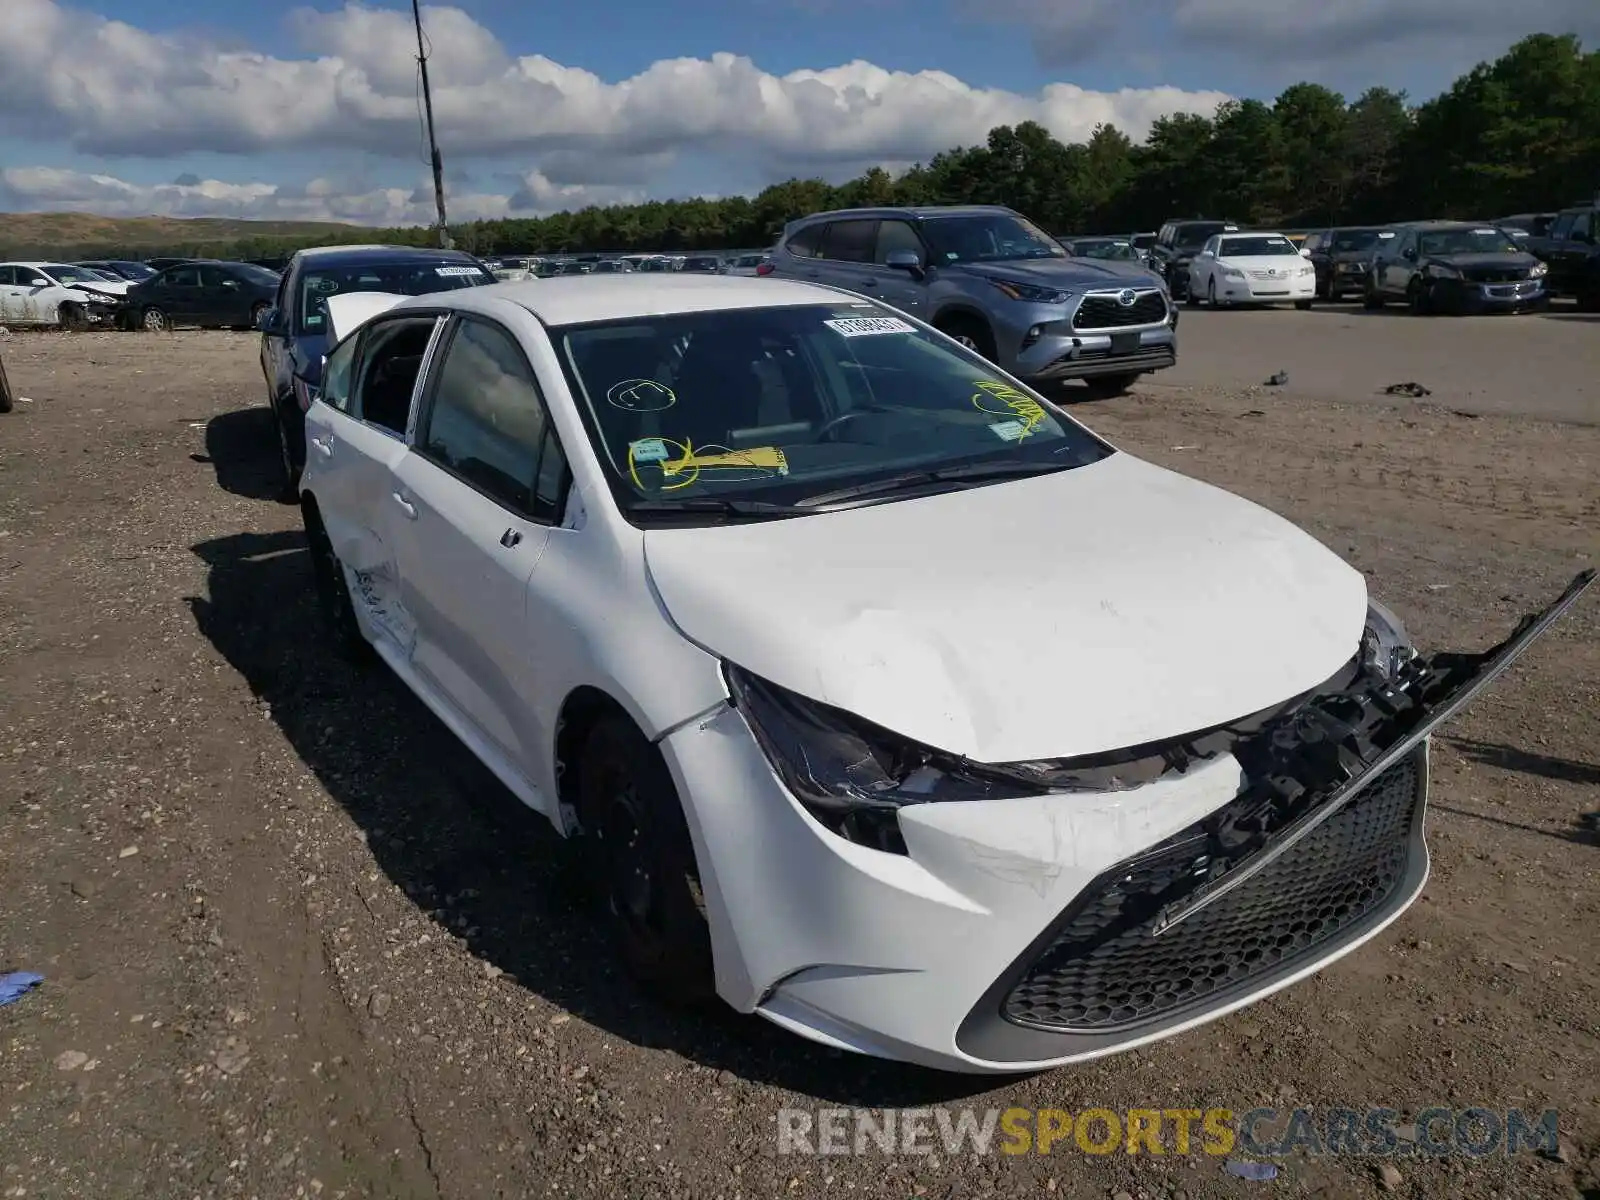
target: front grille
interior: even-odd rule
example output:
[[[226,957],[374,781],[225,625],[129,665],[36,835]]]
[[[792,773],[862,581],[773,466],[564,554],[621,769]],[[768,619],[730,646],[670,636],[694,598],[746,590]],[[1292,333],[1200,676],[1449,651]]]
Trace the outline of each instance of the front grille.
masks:
[[[1160,908],[1192,889],[1185,881],[1201,878],[1210,864],[1206,827],[1215,815],[1101,875],[1069,910],[1056,933],[1004,1000],[1001,1013],[1014,1024],[1060,1032],[1104,1032],[1171,1018],[1192,1006],[1214,1007],[1264,973],[1277,972],[1322,947],[1388,903],[1407,870],[1421,797],[1419,753],[1393,766],[1354,799],[1253,877],[1155,938],[1149,931]]]
[[[1126,306],[1120,303],[1117,293],[1087,295],[1081,302],[1073,318],[1073,329],[1081,331],[1158,324],[1166,320],[1168,315],[1167,303],[1159,290],[1146,290],[1138,293],[1134,303]]]
[[[1463,270],[1463,278],[1470,282],[1481,283],[1502,283],[1523,281],[1529,278],[1527,268],[1508,268],[1484,267],[1482,268],[1471,268]]]

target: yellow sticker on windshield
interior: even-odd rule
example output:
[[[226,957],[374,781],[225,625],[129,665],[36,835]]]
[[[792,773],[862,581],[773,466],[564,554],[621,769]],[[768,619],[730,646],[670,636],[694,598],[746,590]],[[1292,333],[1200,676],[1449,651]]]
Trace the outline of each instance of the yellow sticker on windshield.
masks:
[[[653,438],[631,443],[628,453],[628,467],[633,483],[641,489],[645,486],[639,475],[639,467],[644,466],[658,468],[663,480],[675,480],[662,485],[666,491],[694,485],[703,470],[714,471],[719,482],[732,482],[739,479],[763,479],[788,473],[787,459],[782,449],[775,446],[765,446],[736,451],[724,446],[706,446],[696,450],[689,441],[678,442],[668,438]]]
[[[1036,431],[1048,417],[1048,413],[1037,401],[1010,385],[997,381],[981,380],[975,385],[981,390],[972,396],[973,403],[980,411],[996,415],[1015,418],[1021,422],[1021,430],[1013,440],[1019,442]]]

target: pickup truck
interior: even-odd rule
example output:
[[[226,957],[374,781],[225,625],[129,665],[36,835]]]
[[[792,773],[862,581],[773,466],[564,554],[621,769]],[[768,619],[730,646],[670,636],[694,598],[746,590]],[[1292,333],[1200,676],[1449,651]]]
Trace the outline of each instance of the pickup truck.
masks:
[[[1558,213],[1545,236],[1529,236],[1521,241],[1521,247],[1548,263],[1547,289],[1555,294],[1575,297],[1580,308],[1586,311],[1600,311],[1600,205],[1592,204],[1564,209]]]

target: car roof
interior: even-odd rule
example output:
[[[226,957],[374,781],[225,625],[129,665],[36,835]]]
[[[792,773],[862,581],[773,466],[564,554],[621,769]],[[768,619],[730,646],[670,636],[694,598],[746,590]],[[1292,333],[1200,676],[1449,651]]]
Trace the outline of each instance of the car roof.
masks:
[[[309,265],[362,265],[414,261],[450,261],[476,265],[477,259],[463,251],[451,249],[370,244],[317,247],[299,250],[294,256]]]
[[[446,308],[492,313],[505,301],[525,309],[546,325],[559,326],[624,319],[725,310],[817,304],[862,304],[860,298],[826,286],[772,278],[718,275],[669,274],[650,280],[603,274],[508,282],[412,297],[399,307]]]
[[[939,216],[968,216],[1001,214],[1014,215],[1014,211],[1004,206],[990,205],[934,205],[930,206],[885,206],[848,208],[819,212],[800,219],[794,223],[808,223],[819,219],[907,217],[917,218]]]

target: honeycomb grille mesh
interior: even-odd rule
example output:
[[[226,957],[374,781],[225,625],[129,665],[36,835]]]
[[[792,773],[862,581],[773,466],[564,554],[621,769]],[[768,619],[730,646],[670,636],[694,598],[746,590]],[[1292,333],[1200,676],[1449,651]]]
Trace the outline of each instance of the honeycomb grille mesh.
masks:
[[[1073,328],[1080,330],[1127,327],[1159,323],[1167,319],[1168,312],[1165,300],[1160,292],[1152,290],[1139,295],[1131,306],[1122,306],[1115,296],[1089,295],[1082,300],[1072,320]]]
[[[1255,876],[1158,937],[1151,937],[1154,899],[1182,877],[1203,870],[1207,845],[1199,826],[1183,831],[1151,852],[1102,876],[1004,1000],[1003,1015],[1014,1023],[1047,1030],[1104,1032],[1168,1017],[1189,1006],[1219,1001],[1259,976],[1312,953],[1386,903],[1407,872],[1414,816],[1420,799],[1418,759],[1413,755],[1387,770],[1361,794]]]

